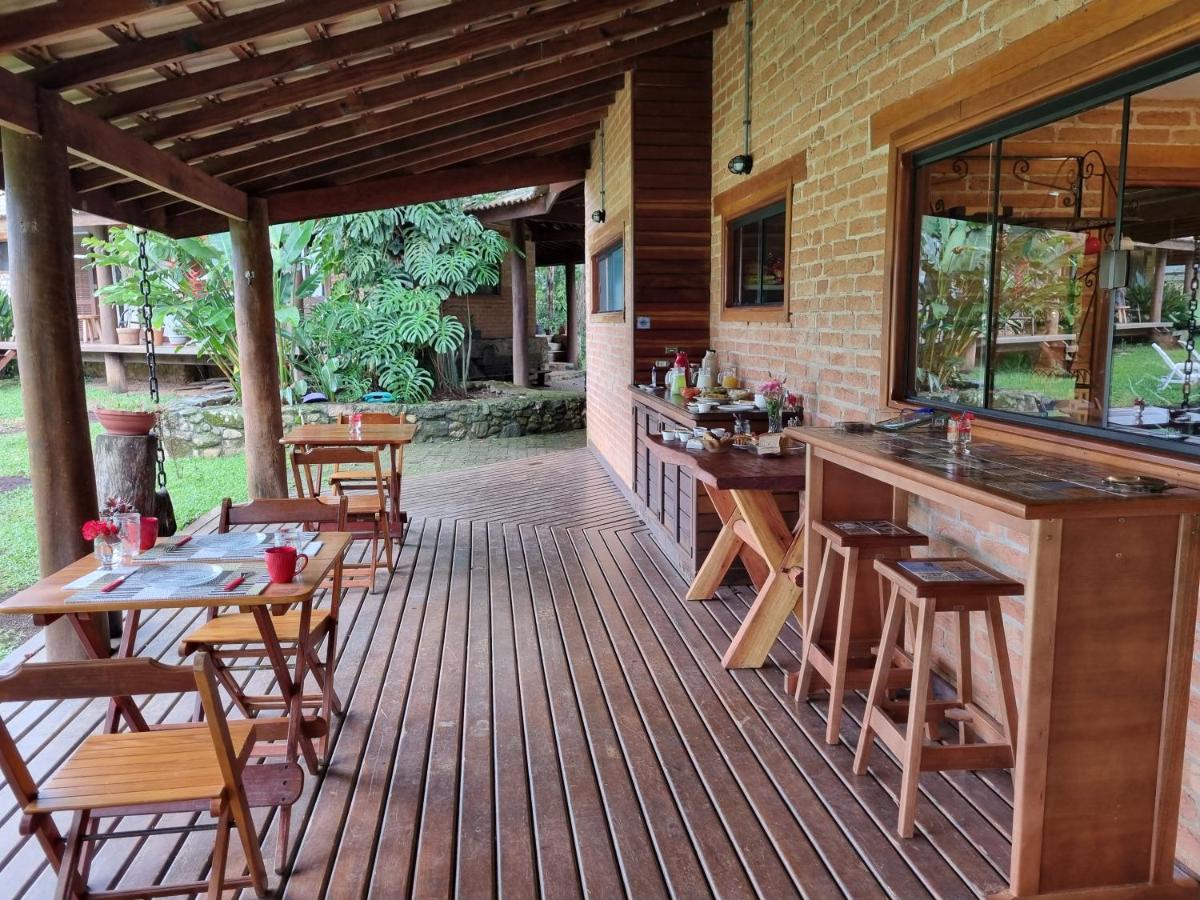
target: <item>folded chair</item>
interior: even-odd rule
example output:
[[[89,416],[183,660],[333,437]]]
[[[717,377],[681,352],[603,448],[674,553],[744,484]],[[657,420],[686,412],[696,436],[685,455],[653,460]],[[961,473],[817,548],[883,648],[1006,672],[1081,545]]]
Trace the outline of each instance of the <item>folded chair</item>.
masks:
[[[347,523],[367,523],[371,526],[372,539],[369,565],[346,566],[345,587],[366,587],[376,591],[375,578],[379,557],[379,541],[383,542],[387,571],[393,570],[392,544],[388,516],[387,491],[378,448],[367,448],[332,446],[292,451],[292,467],[297,493],[303,498],[313,499],[346,497],[347,503]],[[368,489],[346,492],[341,484],[335,483],[325,493],[324,480],[326,467],[332,472],[343,466],[358,466],[371,473],[371,480],[362,484]]]
[[[51,663],[25,663],[0,679],[0,701],[60,700],[198,691],[207,722],[153,730],[91,735],[40,784],[35,782],[8,729],[0,720],[0,767],[22,810],[21,833],[36,838],[58,875],[56,898],[159,897],[207,892],[209,898],[220,898],[226,889],[250,888],[260,897],[268,895],[267,876],[250,808],[255,805],[290,805],[298,798],[304,776],[295,765],[246,766],[246,758],[259,730],[273,722],[227,721],[208,655],[200,653],[192,666],[171,666],[140,658]],[[93,892],[87,886],[90,864],[101,842],[130,836],[151,837],[156,829],[102,832],[97,826],[99,819],[194,811],[207,812],[217,820],[209,879],[202,881]],[[245,857],[246,875],[225,873],[231,829],[236,832]],[[248,788],[245,776],[256,775],[261,786],[269,769],[279,776],[272,789]],[[64,838],[51,816],[56,813],[73,813],[71,827]]]
[[[373,481],[373,474],[370,469],[336,466],[329,479],[331,484],[341,484],[348,488]],[[404,424],[408,421],[406,415],[378,412],[365,412],[360,414],[362,425],[380,424]],[[385,477],[390,479],[396,476],[403,465],[403,446],[395,447],[395,454],[388,453]],[[350,414],[341,414],[338,420],[340,424],[350,424]],[[398,508],[399,497],[390,497],[391,502]]]

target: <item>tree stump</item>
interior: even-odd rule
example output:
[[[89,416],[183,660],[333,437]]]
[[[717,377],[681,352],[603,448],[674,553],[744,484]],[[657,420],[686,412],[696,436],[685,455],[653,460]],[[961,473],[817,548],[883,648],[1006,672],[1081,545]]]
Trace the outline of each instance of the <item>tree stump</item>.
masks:
[[[144,516],[156,516],[156,467],[157,437],[153,435],[128,436],[104,433],[97,436],[94,451],[94,458],[98,501],[102,507],[106,497],[119,496],[127,500]]]

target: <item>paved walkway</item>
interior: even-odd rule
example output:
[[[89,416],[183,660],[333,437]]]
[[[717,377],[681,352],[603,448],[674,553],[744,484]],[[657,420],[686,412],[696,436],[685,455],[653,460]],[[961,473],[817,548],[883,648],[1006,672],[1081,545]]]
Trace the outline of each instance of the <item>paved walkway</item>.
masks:
[[[413,444],[404,449],[404,477],[470,468],[566,450],[578,449],[586,446],[586,430],[547,434],[535,434],[514,438],[491,438],[484,440],[443,441]]]

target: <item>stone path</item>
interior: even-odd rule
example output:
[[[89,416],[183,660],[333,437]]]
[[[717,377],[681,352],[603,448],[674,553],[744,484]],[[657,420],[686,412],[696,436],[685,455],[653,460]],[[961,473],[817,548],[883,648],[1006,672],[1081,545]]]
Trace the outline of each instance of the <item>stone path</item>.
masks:
[[[404,477],[468,468],[566,450],[577,449],[586,446],[586,430],[581,430],[547,434],[535,434],[512,438],[495,437],[483,440],[442,441],[414,444],[407,447],[404,454]]]

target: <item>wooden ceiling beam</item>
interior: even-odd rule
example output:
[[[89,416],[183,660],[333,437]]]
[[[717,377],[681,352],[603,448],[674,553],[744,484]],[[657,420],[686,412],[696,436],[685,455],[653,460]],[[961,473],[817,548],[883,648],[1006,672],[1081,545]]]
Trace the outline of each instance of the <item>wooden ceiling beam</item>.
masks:
[[[284,192],[267,197],[270,222],[277,223],[353,213],[516,188],[551,181],[583,177],[589,165],[588,154],[576,152],[552,157],[518,158],[497,165],[450,168],[417,176],[405,176],[367,181],[321,189]]]
[[[480,41],[488,31],[503,27],[513,43],[525,39],[532,43],[516,50],[391,85],[397,103],[420,96],[418,82],[430,84],[439,79],[446,89],[462,83],[527,68],[532,64],[602,47],[606,49],[592,54],[593,58],[614,50],[604,58],[594,59],[594,66],[618,57],[619,38],[655,30],[693,17],[700,11],[720,9],[687,23],[709,20],[724,22],[724,9],[730,0],[674,0],[657,7],[555,37],[533,42],[536,37],[560,29],[579,16],[579,8],[592,0],[581,0],[543,13],[535,13],[514,22],[520,29],[497,26],[472,34]],[[405,67],[394,55],[351,66],[333,73],[309,77],[198,110],[193,110],[134,127],[136,135],[151,144],[209,129],[382,82],[397,82],[406,72]]]
[[[544,141],[540,143],[533,154],[535,158],[569,152],[580,148],[587,149],[594,139],[595,135],[595,128],[591,131],[583,130],[579,132],[564,135],[554,140]],[[497,163],[510,158],[517,153],[521,153],[522,149],[505,148],[487,154],[477,159],[475,163],[480,165]]]
[[[132,20],[185,3],[189,0],[87,0],[87,2],[63,2],[41,5],[0,16],[0,52],[6,52],[36,44],[45,44],[74,33]]]
[[[496,137],[487,142],[463,148],[455,152],[420,161],[409,168],[413,174],[424,174],[434,169],[470,163],[474,165],[485,159],[496,160],[528,155],[534,157],[542,156],[547,141],[552,133],[555,137],[555,143],[569,147],[578,147],[588,143],[590,137],[598,128],[601,117],[597,117],[590,121],[580,119],[572,123],[573,127],[551,131],[547,128],[512,136]]]
[[[120,45],[85,55],[64,59],[32,73],[33,80],[42,87],[58,90],[102,81],[129,72],[183,59],[196,54],[221,49],[259,38],[303,27],[308,24],[338,17],[373,8],[376,4],[370,0],[285,0],[278,3],[186,28],[155,35],[131,45]]]
[[[241,191],[139,140],[128,133],[102,120],[94,118],[49,90],[36,90],[24,79],[6,71],[0,71],[0,124],[37,133],[41,109],[54,106],[56,116],[62,123],[64,142],[73,153],[99,165],[117,170],[128,177],[150,185],[164,192],[228,216],[244,220],[248,209],[246,195]]]
[[[587,125],[598,125],[608,104],[576,104],[573,109],[533,118],[521,123],[496,124],[480,129],[446,130],[441,140],[428,142],[422,139],[400,142],[375,148],[367,152],[328,162],[300,172],[286,173],[267,185],[253,185],[254,193],[267,193],[285,186],[293,190],[298,184],[315,186],[364,180],[405,170],[422,171],[459,163],[479,155],[495,146],[509,146],[528,143]]]
[[[359,29],[318,41],[289,47],[245,60],[211,68],[99,98],[87,104],[89,112],[106,119],[142,112],[184,100],[217,93],[232,87],[252,84],[324,63],[344,60],[353,56],[456,31],[531,6],[530,0],[462,0],[455,3],[387,21],[380,25]],[[428,55],[425,46],[389,58],[401,71],[408,69],[410,56]],[[487,28],[477,32],[474,28],[458,42],[473,35],[485,36]]]

